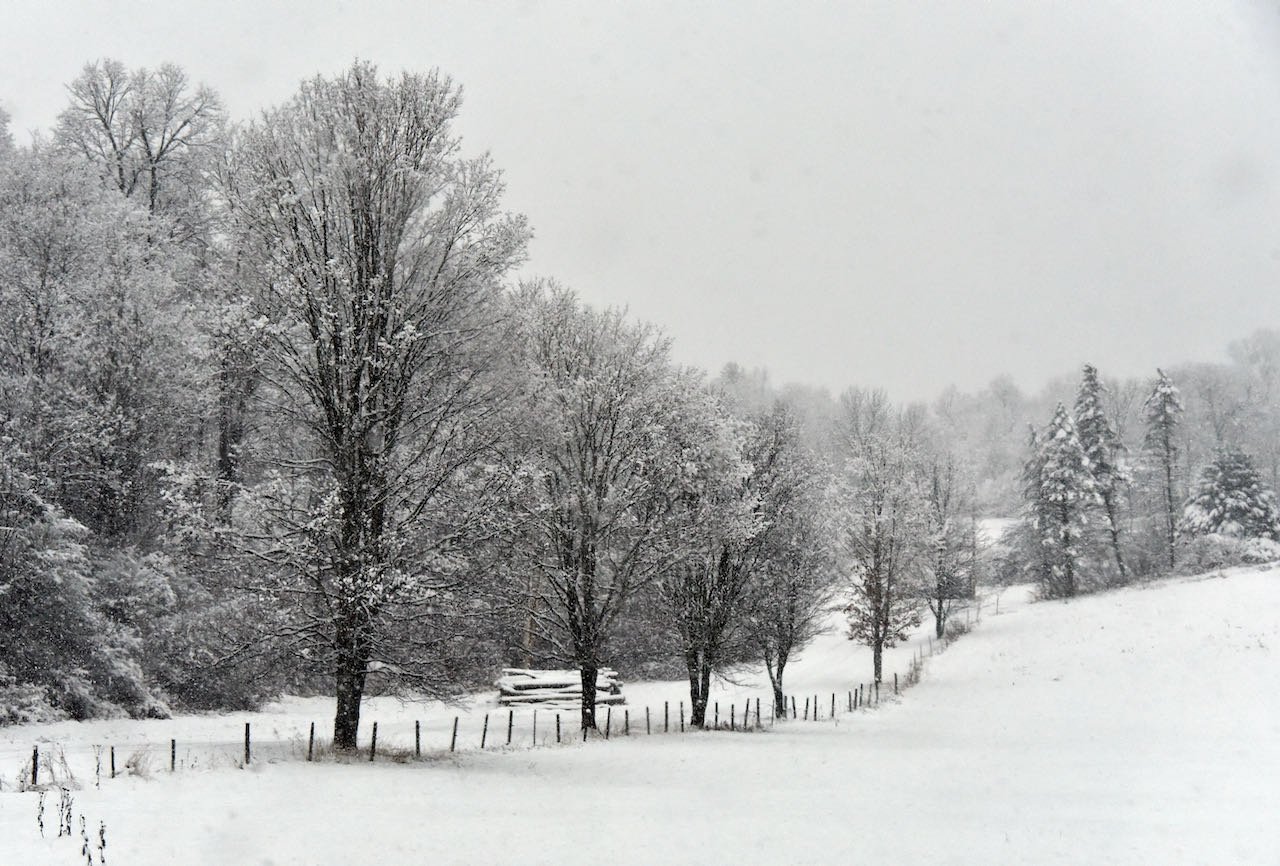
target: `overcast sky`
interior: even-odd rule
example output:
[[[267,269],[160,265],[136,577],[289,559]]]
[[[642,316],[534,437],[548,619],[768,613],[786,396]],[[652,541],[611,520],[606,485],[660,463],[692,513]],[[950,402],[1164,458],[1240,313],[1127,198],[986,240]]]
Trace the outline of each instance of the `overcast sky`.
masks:
[[[1259,327],[1280,327],[1280,6],[1273,0],[1153,0],[1149,2],[793,3],[487,3],[189,0],[7,0],[0,30],[0,104],[12,115],[15,138],[50,126],[66,100],[63,88],[91,58],[116,57],[130,67],[172,61],[217,90],[238,119],[288,97],[304,76],[337,72],[358,56],[392,71],[439,67],[465,87],[461,128],[469,151],[489,150],[507,176],[509,207],[527,213],[536,231],[528,273],[555,277],[593,303],[620,305],[668,330],[678,359],[716,372],[727,361],[768,368],[777,381],[883,386],[900,399],[929,399],[950,383],[973,390],[1003,371],[1031,389],[1089,359],[1109,375],[1145,374],[1158,364],[1222,358],[1226,343]]]

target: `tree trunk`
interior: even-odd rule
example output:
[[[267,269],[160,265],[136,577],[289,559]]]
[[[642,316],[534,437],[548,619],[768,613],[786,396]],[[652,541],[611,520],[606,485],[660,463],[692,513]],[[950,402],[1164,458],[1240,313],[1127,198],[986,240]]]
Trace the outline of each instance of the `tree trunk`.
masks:
[[[593,661],[583,661],[581,668],[582,699],[581,712],[581,726],[583,731],[591,730],[596,728],[596,687],[598,672],[598,665]]]
[[[706,708],[708,704],[709,694],[710,666],[702,652],[686,653],[686,665],[689,679],[691,703],[690,724],[695,727],[701,728],[705,726]]]
[[[334,727],[334,749],[349,751],[356,750],[362,698],[366,675],[366,663],[357,661],[354,653],[340,650],[335,673],[337,706]]]
[[[712,666],[709,660],[704,656],[700,673],[701,705],[700,709],[701,717],[701,721],[700,726],[705,727],[705,721],[706,711],[709,701],[709,689],[712,670]]]
[[[882,669],[883,639],[877,637],[872,643],[873,657],[873,661],[874,681],[878,683],[882,681]]]
[[[522,636],[522,647],[524,666],[533,668],[533,650],[535,642],[535,619],[537,600],[535,593],[534,576],[531,569],[526,584],[526,616]]]
[[[238,443],[235,427],[235,420],[231,391],[231,376],[227,359],[223,358],[219,375],[220,383],[218,398],[218,438],[216,502],[219,519],[225,524],[230,524],[233,486],[238,479],[235,457],[235,447]]]
[[[1176,526],[1174,506],[1173,477],[1173,470],[1172,461],[1166,452],[1165,461],[1166,483],[1165,488],[1167,527],[1168,556],[1170,569],[1175,568],[1175,548]]]
[[[943,599],[939,599],[937,608],[935,612],[935,636],[939,641],[944,637],[947,614],[946,603]]]
[[[767,644],[764,653],[764,658],[766,669],[772,689],[773,699],[774,717],[785,717],[787,712],[785,695],[783,688],[783,675],[789,653],[779,652],[775,654]]]
[[[1113,492],[1107,494],[1104,498],[1104,505],[1107,516],[1114,554],[1122,581],[1127,578],[1127,570],[1123,558],[1120,542],[1120,531],[1117,519]]]

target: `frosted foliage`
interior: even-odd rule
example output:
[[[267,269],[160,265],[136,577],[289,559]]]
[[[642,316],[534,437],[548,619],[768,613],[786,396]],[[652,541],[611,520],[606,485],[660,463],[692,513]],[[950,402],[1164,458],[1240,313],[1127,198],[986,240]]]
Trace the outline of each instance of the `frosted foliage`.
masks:
[[[1129,480],[1129,473],[1123,463],[1124,448],[1104,408],[1103,398],[1108,391],[1098,379],[1097,370],[1090,365],[1085,365],[1081,385],[1074,412],[1075,426],[1086,456],[1089,461],[1093,477],[1100,491],[1111,491]]]
[[[1179,391],[1167,374],[1159,370],[1157,382],[1144,404],[1144,414],[1147,425],[1147,432],[1145,444],[1148,449],[1159,451],[1167,447],[1173,431],[1179,425],[1184,409]]]

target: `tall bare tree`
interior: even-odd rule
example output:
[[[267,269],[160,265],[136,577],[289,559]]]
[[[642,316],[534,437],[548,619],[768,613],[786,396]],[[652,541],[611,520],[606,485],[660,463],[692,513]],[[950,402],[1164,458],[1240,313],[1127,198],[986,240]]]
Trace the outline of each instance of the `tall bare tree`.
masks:
[[[151,214],[166,212],[185,223],[199,209],[193,208],[202,198],[207,185],[201,176],[219,154],[225,120],[221,99],[208,86],[192,84],[184,70],[173,64],[164,64],[153,70],[142,68],[131,71],[117,60],[106,59],[88,64],[68,87],[70,106],[60,114],[57,135],[59,143],[99,166],[109,184],[128,197],[138,197]],[[195,232],[196,225],[183,225],[188,234]]]
[[[772,687],[775,714],[786,713],[784,679],[786,669],[793,656],[822,631],[832,600],[836,575],[833,537],[835,533],[827,490],[827,477],[810,451],[793,442],[783,446],[792,452],[782,461],[790,478],[786,497],[769,513],[757,565],[758,574],[751,592],[747,637],[762,659]]]
[[[522,348],[531,379],[529,423],[517,441],[515,475],[524,482],[519,504],[525,540],[525,562],[537,577],[522,586],[537,597],[526,610],[555,657],[581,669],[581,723],[584,730],[595,728],[596,684],[613,625],[626,601],[651,581],[663,563],[681,474],[696,471],[696,465],[683,460],[671,432],[679,424],[684,392],[698,384],[674,370],[668,359],[668,343],[651,326],[629,323],[619,310],[594,311],[565,289],[530,286],[519,299],[524,319]]]
[[[894,412],[883,393],[854,391],[845,392],[841,399],[845,461],[838,479],[838,530],[842,550],[850,569],[851,599],[846,608],[850,638],[871,646],[875,681],[881,681],[883,650],[906,638],[907,631],[920,623],[919,591],[913,579],[912,565],[919,552],[919,541],[924,529],[922,498],[918,482],[916,444],[907,433],[916,426],[913,415]]]
[[[953,458],[949,456],[930,460],[925,468],[924,489],[925,548],[921,553],[920,562],[924,578],[921,588],[927,605],[934,618],[936,638],[943,638],[952,608],[959,602],[971,597],[977,556],[976,525],[968,508],[969,492],[959,474]]]
[[[680,643],[690,687],[691,724],[704,726],[712,675],[743,653],[749,612],[762,575],[762,566],[775,518],[793,502],[795,483],[790,464],[794,462],[795,431],[784,406],[765,414],[749,426],[732,423],[717,403],[707,402],[702,418],[681,431],[688,443],[682,450],[701,466],[697,474],[679,492],[681,545],[659,581],[661,595]]]
[[[337,748],[354,748],[367,676],[375,670],[421,685],[431,660],[414,651],[426,640],[404,624],[458,596],[463,532],[471,518],[467,484],[484,486],[467,472],[492,443],[500,379],[497,375],[500,280],[522,259],[528,234],[523,220],[500,211],[503,183],[487,159],[462,160],[451,125],[459,106],[458,89],[438,72],[383,80],[372,65],[358,62],[339,77],[308,80],[291,100],[242,130],[226,173],[226,193],[253,283],[256,324],[266,368],[264,394],[290,428],[282,447],[264,449],[272,483],[264,486],[264,531],[256,551],[278,598],[296,601],[301,618],[296,634],[331,663],[337,698],[334,739]]]

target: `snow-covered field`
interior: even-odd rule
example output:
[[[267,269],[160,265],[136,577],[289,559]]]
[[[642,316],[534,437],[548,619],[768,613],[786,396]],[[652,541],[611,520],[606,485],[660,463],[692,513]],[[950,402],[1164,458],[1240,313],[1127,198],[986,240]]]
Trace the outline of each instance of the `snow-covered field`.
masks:
[[[108,864],[388,863],[806,863],[859,861],[954,863],[1280,863],[1280,665],[1280,572],[1239,570],[1227,576],[1179,580],[1061,603],[1026,605],[1015,591],[1003,596],[998,616],[989,602],[975,631],[927,662],[923,683],[877,709],[815,723],[790,722],[763,733],[713,733],[625,738],[530,750],[530,720],[516,714],[525,747],[477,752],[481,715],[491,711],[490,742],[504,743],[506,716],[478,699],[460,723],[459,743],[470,750],[411,763],[302,763],[307,723],[328,726],[329,702],[291,700],[264,714],[0,729],[0,864],[82,863],[79,838],[40,838],[36,825],[37,795],[11,790],[33,743],[62,744],[83,788],[72,795],[92,834],[105,821]],[[795,665],[789,684],[801,696],[840,694],[870,672],[865,652],[834,634],[820,639]],[[365,724],[379,720],[379,743],[410,747],[414,718],[423,719],[424,750],[446,747],[455,709],[376,700],[365,709]],[[92,743],[166,743],[152,758],[149,778],[128,775],[93,787]],[[641,729],[643,708],[684,698],[680,683],[626,684],[634,734]],[[724,706],[765,692],[749,673],[716,696]],[[253,722],[258,759],[246,771],[235,767],[244,720]],[[886,670],[905,671],[915,646],[894,650]],[[56,793],[46,798],[46,836],[56,834]],[[168,774],[167,738],[178,738],[179,772]],[[540,716],[539,739],[555,734]]]

